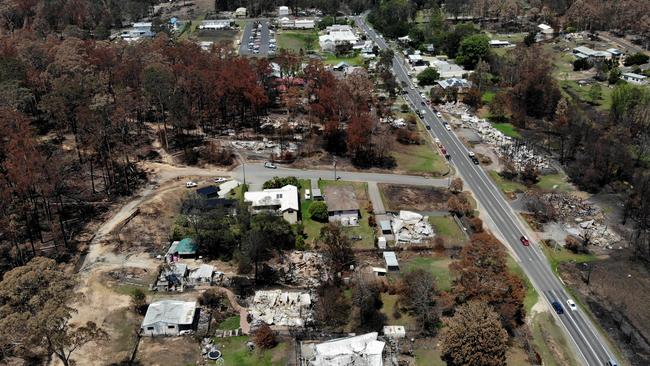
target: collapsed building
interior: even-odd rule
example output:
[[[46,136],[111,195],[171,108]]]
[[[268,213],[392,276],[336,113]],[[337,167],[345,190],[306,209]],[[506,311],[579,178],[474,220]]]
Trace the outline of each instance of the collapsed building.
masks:
[[[383,354],[385,342],[378,340],[378,332],[372,332],[370,333],[318,343],[307,341],[301,343],[301,349],[300,366],[334,366],[353,365],[376,366],[383,366]]]
[[[252,304],[249,308],[249,312],[253,319],[253,322],[262,321],[269,325],[293,327],[302,327],[313,321],[313,313],[311,307],[312,303],[310,294],[303,292],[288,292],[280,290],[262,290],[255,293]]]
[[[391,225],[395,238],[395,242],[410,243],[420,243],[425,240],[428,240],[434,237],[434,231],[429,221],[428,216],[424,216],[415,212],[401,210],[398,216],[393,216],[391,219]]]
[[[321,283],[326,282],[331,279],[331,274],[322,254],[321,253],[305,251],[292,251],[285,257],[282,260],[276,267],[279,279],[286,285],[300,287],[314,288],[319,287]]]

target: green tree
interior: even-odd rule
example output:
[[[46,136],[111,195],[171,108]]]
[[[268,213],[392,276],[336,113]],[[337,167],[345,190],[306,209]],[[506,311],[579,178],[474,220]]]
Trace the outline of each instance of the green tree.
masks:
[[[457,308],[453,317],[447,320],[441,336],[441,345],[442,358],[451,366],[497,366],[506,364],[506,358],[508,335],[501,325],[498,315],[485,302],[473,301]]]
[[[131,305],[134,311],[139,314],[143,315],[146,311],[148,305],[147,302],[146,295],[143,290],[139,288],[135,288],[131,294]]]
[[[51,259],[40,257],[36,257],[22,267],[18,267],[6,273],[0,285],[0,347],[6,352],[16,351],[20,349],[45,349],[49,354],[53,353],[66,366],[72,365],[71,355],[76,349],[90,342],[106,340],[108,335],[92,322],[76,328],[69,325],[69,321],[75,311],[69,304],[79,298],[74,291],[76,283],[72,274],[65,272],[64,268]]]
[[[490,51],[489,40],[487,36],[480,34],[476,34],[466,38],[461,41],[456,61],[468,69],[473,69],[481,59],[486,59]]]
[[[400,304],[406,307],[418,320],[418,322],[424,333],[428,335],[435,335],[439,322],[439,318],[436,306],[436,302],[437,292],[433,275],[429,272],[422,269],[417,269],[406,273],[402,278],[400,285]]]
[[[638,53],[630,55],[625,58],[624,63],[625,66],[640,65],[645,63],[648,62],[648,61],[650,57],[644,54],[645,53]]]
[[[283,187],[287,185],[292,185],[300,188],[300,184],[298,179],[294,176],[284,177],[277,177],[277,176],[263,183],[263,189],[268,189],[279,188]]]
[[[610,85],[614,85],[615,84],[619,81],[621,76],[621,72],[619,68],[615,67],[614,67],[610,70],[608,78],[608,82]]]
[[[535,42],[536,34],[533,32],[529,32],[525,37],[523,41],[524,41],[524,44],[528,47],[532,46]]]
[[[600,100],[602,96],[602,88],[600,84],[599,83],[595,83],[590,87],[589,92],[589,97],[592,103],[599,103]]]
[[[428,67],[417,75],[418,82],[420,86],[434,85],[439,78],[440,76],[437,70],[431,67]]]
[[[326,203],[323,201],[314,201],[310,206],[308,210],[311,218],[316,221],[321,222],[327,222],[329,217]]]

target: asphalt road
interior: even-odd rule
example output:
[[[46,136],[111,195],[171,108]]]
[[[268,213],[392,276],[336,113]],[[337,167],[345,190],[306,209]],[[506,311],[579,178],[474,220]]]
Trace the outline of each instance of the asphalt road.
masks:
[[[483,169],[472,163],[468,156],[468,151],[452,131],[448,131],[428,106],[422,106],[423,100],[417,88],[411,89],[412,83],[404,66],[402,55],[397,52],[393,64],[393,69],[398,82],[405,82],[408,86],[405,98],[411,102],[415,109],[424,110],[423,122],[431,127],[430,134],[440,139],[451,156],[451,161],[468,186],[473,192],[477,200],[501,235],[538,292],[549,304],[557,300],[564,309],[564,314],[559,315],[554,313],[557,319],[573,343],[581,361],[589,366],[606,365],[608,360],[614,358],[606,343],[591,321],[579,307],[575,312],[569,309],[566,300],[572,298],[565,290],[562,284],[552,271],[546,258],[536,242],[524,247],[519,240],[522,235],[532,238],[526,228],[515,214],[500,191]],[[356,22],[381,49],[389,48],[387,43],[358,16]]]
[[[307,170],[286,168],[279,166],[275,169],[266,168],[260,163],[249,164],[241,165],[231,172],[231,176],[239,181],[244,181],[244,174],[246,182],[256,188],[261,187],[264,182],[276,176],[294,176],[300,179],[319,179],[334,180],[334,170]],[[349,172],[337,170],[336,175],[342,180],[347,181],[370,182],[394,184],[417,185],[443,187],[447,187],[449,183],[449,179],[436,179],[417,176],[391,174],[358,172]]]

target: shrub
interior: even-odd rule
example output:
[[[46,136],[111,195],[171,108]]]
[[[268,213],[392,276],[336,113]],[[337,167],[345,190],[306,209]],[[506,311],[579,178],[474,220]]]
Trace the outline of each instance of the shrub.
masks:
[[[328,217],[327,204],[323,201],[317,201],[313,202],[309,208],[309,214],[312,219],[319,222],[328,222]]]
[[[148,306],[146,298],[146,294],[140,288],[135,288],[131,294],[131,303],[133,310],[137,313],[141,315],[145,314]]]
[[[292,176],[288,177],[274,177],[270,180],[265,182],[263,185],[263,189],[267,189],[280,188],[285,186],[286,185],[293,185],[299,188],[300,188],[300,184],[297,178]]]
[[[277,343],[276,336],[275,332],[271,329],[269,325],[263,324],[256,330],[254,334],[253,341],[256,346],[261,349],[269,349],[274,347]]]
[[[630,55],[625,58],[624,63],[625,66],[640,65],[645,63],[649,61],[649,56],[646,55],[642,53],[635,53],[637,54]]]

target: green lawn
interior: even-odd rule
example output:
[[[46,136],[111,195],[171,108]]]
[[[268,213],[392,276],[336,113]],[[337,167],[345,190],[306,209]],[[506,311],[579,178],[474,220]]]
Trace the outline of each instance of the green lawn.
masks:
[[[563,175],[559,174],[552,174],[548,175],[540,176],[540,181],[536,184],[539,188],[547,190],[556,190],[562,192],[566,192],[573,191],[574,187],[566,181],[566,179]]]
[[[444,366],[447,364],[443,361],[442,361],[440,352],[432,346],[431,348],[427,349],[422,348],[418,348],[414,349],[416,364],[418,366]]]
[[[231,316],[227,318],[220,323],[218,324],[217,329],[224,330],[235,330],[240,328],[240,316],[238,315],[234,315],[236,316]]]
[[[533,340],[533,345],[541,357],[544,365],[553,366],[577,365],[573,352],[567,341],[561,328],[557,325],[553,317],[549,312],[535,314],[531,324],[531,328]]]
[[[391,295],[387,293],[381,293],[381,299],[383,304],[382,311],[387,317],[386,325],[404,325],[408,329],[414,329],[417,325],[416,320],[412,316],[405,312],[400,312],[401,316],[398,318],[394,318],[394,310],[396,305],[398,301],[399,295]]]
[[[426,142],[426,143],[419,145],[400,146],[402,151],[398,152],[392,152],[392,155],[395,159],[398,167],[403,169],[408,173],[416,173],[430,174],[436,176],[441,176],[449,172],[449,168],[443,158]]]
[[[432,216],[428,218],[430,223],[434,228],[435,235],[442,237],[445,241],[445,243],[453,245],[459,245],[465,242],[466,238],[460,227],[458,225],[451,216]]]
[[[493,171],[489,171],[489,174],[494,181],[497,185],[503,192],[507,194],[512,193],[517,193],[522,192],[526,190],[526,188],[523,184],[505,179],[498,174],[498,172],[491,170]]]
[[[220,338],[215,338],[214,342],[222,353],[226,365],[249,366],[281,366],[287,363],[289,354],[288,350],[289,344],[286,342],[282,342],[272,349],[268,350],[249,352],[246,345],[249,337],[243,336],[238,337]]]
[[[240,185],[233,189],[228,193],[228,198],[232,199],[243,200],[244,198],[244,193],[248,190],[248,186],[243,184],[240,184]]]
[[[325,58],[324,63],[326,64],[335,65],[343,61],[352,66],[359,66],[363,64],[363,60],[360,54],[356,54],[351,57],[338,57],[334,54],[330,53],[325,53]]]
[[[193,35],[198,27],[204,19],[206,14],[202,14],[193,20],[192,19],[192,23],[182,34],[181,33],[179,38],[182,39],[186,39]]]
[[[330,180],[320,180],[318,183],[320,189],[325,195],[325,187],[330,186],[350,186],[354,187],[356,195],[360,208],[361,218],[357,227],[344,227],[344,231],[351,236],[360,236],[362,240],[352,242],[355,248],[373,248],[375,245],[375,231],[369,224],[368,220],[370,215],[367,210],[366,202],[369,202],[368,193],[368,184],[364,182],[335,181]]]
[[[571,80],[560,80],[559,83],[563,90],[569,91],[578,96],[579,99],[584,102],[596,104],[596,107],[601,110],[607,110],[611,109],[611,95],[614,88],[610,88],[605,84],[601,84],[601,98],[594,101],[589,94],[592,86],[592,84],[582,86],[575,81]]]
[[[309,215],[309,208],[314,201],[312,200],[304,200],[304,193],[305,189],[311,189],[311,181],[307,179],[300,179],[299,182],[301,186],[300,191],[300,201],[301,217],[305,235],[308,237],[304,241],[309,244],[313,244],[315,240],[319,237],[321,227],[325,224],[312,220]]]
[[[543,244],[539,245],[543,250],[550,263],[551,267],[554,272],[557,272],[557,269],[560,264],[569,262],[580,263],[587,263],[595,260],[598,258],[593,254],[576,254],[570,251],[565,249],[559,245],[557,249],[553,248],[550,248]]]
[[[539,295],[530,281],[523,271],[523,269],[517,264],[513,258],[509,256],[507,264],[510,272],[515,274],[521,278],[525,282],[526,290],[526,295],[524,299],[524,308],[527,315],[531,313],[532,308],[539,300]]]
[[[314,31],[282,31],[277,33],[276,37],[278,44],[279,48],[284,49],[291,50],[298,53],[301,49],[306,52],[308,51],[307,46],[309,36],[313,39],[310,50],[319,50],[318,39],[318,34]]]
[[[402,264],[402,272],[405,273],[418,269],[422,269],[432,273],[436,281],[436,285],[439,290],[449,291],[451,288],[451,277],[448,266],[451,262],[451,259],[444,257],[439,258],[425,257],[417,257]]]
[[[492,126],[496,129],[503,133],[505,135],[514,138],[521,138],[521,136],[515,127],[510,123],[493,123]]]

